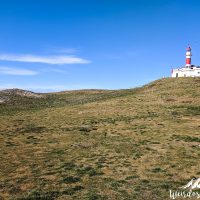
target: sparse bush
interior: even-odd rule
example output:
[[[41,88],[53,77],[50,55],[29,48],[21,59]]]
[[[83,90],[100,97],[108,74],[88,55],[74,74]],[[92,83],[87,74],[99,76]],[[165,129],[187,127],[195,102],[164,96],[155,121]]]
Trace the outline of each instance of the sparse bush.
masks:
[[[172,139],[176,139],[177,141],[182,140],[186,142],[200,142],[200,138],[198,137],[191,136],[185,135],[174,135],[173,134]]]
[[[77,166],[72,162],[66,162],[68,163],[64,163],[61,167],[65,169],[66,170],[71,170],[75,168]]]
[[[155,173],[165,172],[165,170],[159,167],[156,167],[151,170],[154,174]]]
[[[65,178],[61,181],[63,182],[66,183],[75,183],[80,181],[82,180],[78,177],[69,176]]]

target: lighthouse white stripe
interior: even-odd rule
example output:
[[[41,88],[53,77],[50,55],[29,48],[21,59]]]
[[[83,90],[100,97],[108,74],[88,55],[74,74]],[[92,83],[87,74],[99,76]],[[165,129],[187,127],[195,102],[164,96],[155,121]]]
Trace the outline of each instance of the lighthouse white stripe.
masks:
[[[191,55],[190,56],[192,55],[191,52],[186,52],[186,56],[189,55],[187,56]]]

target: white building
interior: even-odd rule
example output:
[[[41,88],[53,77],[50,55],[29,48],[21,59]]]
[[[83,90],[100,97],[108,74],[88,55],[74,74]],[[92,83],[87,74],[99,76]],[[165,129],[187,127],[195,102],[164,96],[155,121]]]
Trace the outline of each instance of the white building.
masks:
[[[172,72],[171,77],[200,77],[200,67],[198,66],[193,66],[193,65],[190,67],[184,67],[176,69],[172,69]]]
[[[172,69],[171,77],[200,77],[200,66],[191,65],[191,56],[192,56],[191,52],[191,48],[189,46],[186,50],[186,65],[183,67],[175,69]]]

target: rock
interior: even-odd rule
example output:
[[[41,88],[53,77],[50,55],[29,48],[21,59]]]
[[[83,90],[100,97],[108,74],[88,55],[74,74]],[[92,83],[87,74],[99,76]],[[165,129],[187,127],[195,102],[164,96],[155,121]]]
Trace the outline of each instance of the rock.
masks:
[[[79,129],[79,131],[88,132],[92,131],[92,127],[89,125],[82,125]]]
[[[29,97],[40,98],[44,97],[44,94],[39,93],[35,93],[31,91],[18,89],[8,89],[0,91],[0,95],[2,96],[5,95],[16,95]]]

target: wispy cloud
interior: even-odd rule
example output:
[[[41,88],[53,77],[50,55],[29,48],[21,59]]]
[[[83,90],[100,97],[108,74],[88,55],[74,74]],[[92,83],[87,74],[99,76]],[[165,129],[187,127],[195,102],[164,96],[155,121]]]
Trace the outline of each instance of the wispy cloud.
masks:
[[[101,59],[104,58],[104,59],[115,60],[121,60],[130,59],[134,59],[140,55],[140,52],[135,50],[121,50],[119,51],[120,50],[110,53],[103,53],[100,55]]]
[[[55,67],[57,68],[52,68],[48,66],[49,67],[43,68],[42,69],[41,67],[40,72],[45,73],[52,73],[52,72],[65,74],[68,72],[66,70],[62,68],[62,69]]]
[[[52,47],[51,50],[52,52],[57,53],[61,53],[72,54],[77,52],[79,50],[76,48],[68,48],[56,47]]]
[[[21,89],[28,90],[36,92],[50,92],[67,91],[75,90],[88,89],[102,89],[102,87],[93,85],[84,85],[80,84],[56,85],[47,84],[47,85],[34,84],[32,85],[29,83],[25,84],[27,85],[15,84],[9,84],[1,83],[0,86],[0,90],[9,89],[17,88]]]
[[[39,74],[35,71],[25,69],[21,69],[17,68],[9,67],[0,66],[0,74],[13,75],[24,75],[22,76],[27,75],[34,75]]]
[[[77,48],[71,47],[72,48],[67,47],[63,47],[57,46],[56,46],[49,45],[45,46],[42,52],[46,53],[59,54],[72,54],[76,53],[80,51],[80,47],[75,47]]]
[[[53,92],[66,90],[67,87],[63,85],[40,85],[34,84],[36,85],[30,85],[28,82],[27,85],[15,84],[9,84],[11,83],[7,84],[1,83],[0,88],[0,90],[11,89],[17,88],[20,89],[28,90],[36,92]]]
[[[37,63],[54,64],[61,64],[59,65],[66,64],[86,64],[92,62],[86,59],[81,58],[74,56],[67,56],[63,55],[57,56],[47,56],[29,55],[23,55],[5,54],[0,54],[0,60],[5,61],[11,61],[24,62]]]

